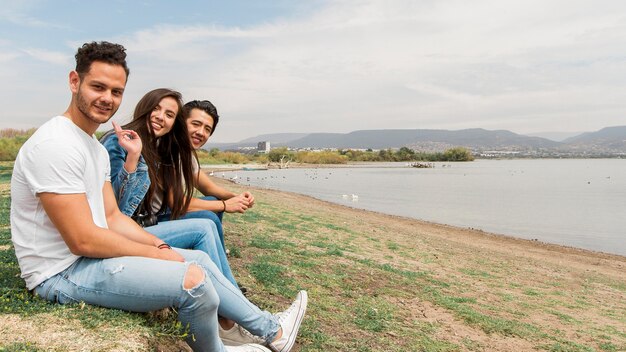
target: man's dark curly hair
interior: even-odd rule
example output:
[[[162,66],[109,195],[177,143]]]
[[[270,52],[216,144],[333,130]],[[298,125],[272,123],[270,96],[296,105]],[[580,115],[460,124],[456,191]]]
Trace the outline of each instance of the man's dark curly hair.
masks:
[[[104,41],[98,42],[84,43],[81,48],[79,48],[75,56],[76,60],[76,70],[81,78],[89,71],[93,62],[96,61],[102,62],[113,65],[118,65],[123,67],[126,73],[127,78],[129,74],[129,70],[126,63],[126,56],[125,49],[122,45]]]

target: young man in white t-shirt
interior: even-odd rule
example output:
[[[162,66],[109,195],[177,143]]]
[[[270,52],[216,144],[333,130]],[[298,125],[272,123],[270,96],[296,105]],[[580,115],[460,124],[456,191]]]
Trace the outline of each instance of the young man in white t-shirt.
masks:
[[[91,304],[137,312],[144,312],[170,307],[178,308],[180,321],[191,330],[187,341],[194,351],[269,351],[264,346],[250,344],[225,348],[218,336],[217,313],[239,323],[252,333],[262,338],[272,350],[286,352],[292,348],[306,307],[307,296],[304,290],[288,310],[275,316],[261,310],[248,301],[220,272],[205,253],[198,251],[173,249],[157,237],[145,231],[118,209],[111,184],[109,160],[106,149],[92,136],[100,124],[109,121],[121,103],[128,75],[125,50],[121,45],[104,42],[83,44],[76,54],[76,69],[69,74],[69,83],[72,99],[64,115],[55,117],[40,127],[22,147],[16,159],[11,184],[11,214],[12,238],[22,275],[29,290],[45,299],[63,304],[82,301]],[[183,235],[207,230],[197,219],[189,219],[170,227],[161,227],[163,231],[178,231]]]

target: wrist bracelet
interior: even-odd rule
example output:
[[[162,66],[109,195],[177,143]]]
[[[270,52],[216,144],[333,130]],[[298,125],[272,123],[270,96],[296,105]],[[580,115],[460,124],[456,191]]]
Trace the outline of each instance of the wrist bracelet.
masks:
[[[170,245],[166,243],[163,243],[159,245],[156,247],[159,249],[171,249],[171,246]]]
[[[226,212],[226,204],[224,200],[221,200],[223,204],[223,212]]]

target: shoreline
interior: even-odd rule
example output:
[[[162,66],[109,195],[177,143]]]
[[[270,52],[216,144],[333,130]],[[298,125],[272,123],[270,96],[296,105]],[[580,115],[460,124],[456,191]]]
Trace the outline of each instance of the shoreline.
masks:
[[[410,222],[425,226],[437,226],[450,229],[450,231],[462,231],[477,235],[498,238],[508,241],[515,242],[520,242],[528,245],[532,245],[549,248],[572,251],[577,251],[588,254],[605,255],[611,257],[621,258],[626,261],[626,256],[620,254],[604,252],[595,250],[546,242],[535,239],[527,239],[505,234],[491,232],[480,229],[468,227],[463,227],[442,223],[440,223],[403,216],[384,213],[376,211],[358,208],[347,205],[319,199],[314,197],[299,193],[259,187],[239,184],[231,180],[214,177],[213,180],[218,180],[227,187],[235,185],[240,188],[245,189],[249,189],[261,191],[283,193],[326,204],[330,206],[348,209],[352,211],[361,213],[387,217],[393,219]]]
[[[580,257],[587,257],[621,262],[621,265],[614,266],[622,270],[626,268],[626,256],[570,246],[556,244],[495,233],[473,228],[467,228],[422,220],[352,207],[319,199],[314,197],[298,193],[238,184],[231,180],[213,177],[213,180],[227,188],[234,188],[251,190],[255,194],[260,193],[264,195],[270,195],[274,198],[282,196],[289,197],[293,201],[308,203],[315,206],[319,205],[329,210],[340,212],[354,216],[366,215],[377,222],[387,224],[397,222],[404,225],[413,226],[421,230],[428,230],[433,234],[438,234],[447,240],[465,244],[478,243],[485,245],[503,244],[511,246],[509,250],[514,248],[532,249],[536,252],[541,251],[557,252],[563,254]],[[546,260],[551,261],[549,256]],[[540,256],[546,255],[543,252]]]

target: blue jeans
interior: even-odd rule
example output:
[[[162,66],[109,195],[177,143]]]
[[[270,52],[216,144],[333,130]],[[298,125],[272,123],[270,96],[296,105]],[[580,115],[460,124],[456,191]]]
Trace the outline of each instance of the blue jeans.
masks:
[[[123,257],[103,259],[81,257],[68,268],[45,281],[34,289],[35,294],[49,301],[64,304],[82,302],[89,304],[135,312],[146,312],[174,306],[178,311],[178,317],[183,325],[189,327],[188,343],[194,351],[225,351],[224,347],[218,335],[217,315],[233,320],[254,334],[263,338],[269,342],[274,339],[279,329],[278,321],[271,313],[261,310],[246,299],[237,288],[224,278],[216,266],[205,253],[200,251],[176,249],[185,259],[185,263],[141,257]],[[186,273],[191,263],[196,263],[205,270],[205,280],[189,290],[183,287]]]
[[[214,222],[206,219],[182,219],[172,221],[160,222],[154,226],[146,227],[145,230],[158,237],[173,247],[187,249],[193,249],[202,251],[208,254],[211,259],[217,266],[225,277],[236,287],[238,286],[228,262],[226,254],[223,248]]]
[[[223,212],[214,212],[206,210],[198,210],[200,211],[187,212],[178,219],[186,219],[199,218],[208,219],[212,220],[215,224],[220,241],[224,252],[226,251],[223,229],[222,224]],[[171,221],[171,212],[168,208],[165,213],[161,215],[159,215],[158,220],[160,222]],[[219,200],[215,197],[211,196],[204,196],[199,199],[212,201],[213,200]]]

